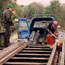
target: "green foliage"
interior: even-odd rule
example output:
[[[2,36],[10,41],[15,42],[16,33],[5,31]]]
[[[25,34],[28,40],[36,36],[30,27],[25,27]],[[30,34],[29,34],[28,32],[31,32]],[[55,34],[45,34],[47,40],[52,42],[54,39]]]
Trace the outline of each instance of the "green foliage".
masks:
[[[61,6],[58,0],[55,1],[52,1],[50,5],[46,8],[46,13],[48,13],[49,15],[49,13],[53,14],[56,19],[59,23],[60,26],[61,24],[61,28],[64,29],[65,29],[64,27],[65,23],[64,25],[65,17],[65,8],[64,10],[65,6],[64,5],[64,9],[63,6]]]
[[[52,1],[50,5],[46,8],[46,13],[50,13],[53,14],[57,11],[60,6],[60,5],[59,1]]]
[[[49,6],[45,7],[42,7],[44,6],[39,3],[36,3],[34,2],[27,6],[22,6],[24,5],[19,6],[14,2],[9,1],[11,0],[0,0],[0,25],[1,27],[1,23],[3,19],[2,16],[3,18],[2,14],[4,9],[8,7],[7,6],[8,4],[12,4],[13,6],[13,10],[16,11],[16,14],[13,14],[13,20],[14,18],[23,17],[28,17],[26,18],[31,19],[33,14],[53,14],[54,16],[61,26],[62,29],[65,29],[64,25],[65,26],[64,22],[65,24],[65,5],[60,5],[59,1],[57,0],[51,1],[51,4]]]
[[[17,12],[16,13],[15,16],[19,16],[21,11],[21,7],[20,7],[14,2],[9,1],[11,0],[0,0],[0,17],[2,21],[2,19],[3,15],[2,17],[4,9],[6,9],[8,4],[12,4],[13,6],[13,10]]]
[[[31,19],[33,14],[43,14],[45,11],[45,9],[40,3],[38,4],[34,2],[32,3],[31,4],[27,6],[22,8],[22,15],[23,17],[27,17],[27,18]]]
[[[21,8],[21,7],[16,4],[16,3],[9,0],[0,0],[0,31],[1,29],[3,26],[2,27],[3,21],[3,13],[4,9],[6,9],[8,4],[12,4],[13,6],[13,10],[17,12],[16,13],[15,15],[14,13],[12,17],[14,21],[14,18],[18,18],[20,16]]]
[[[6,8],[8,3],[12,3],[11,2],[10,0],[0,0],[0,18],[2,18],[2,14],[4,9]]]
[[[35,9],[31,7],[33,6],[29,5],[28,7],[28,11],[26,17],[27,15],[27,19],[28,17],[31,18],[33,16],[31,15],[35,13]]]

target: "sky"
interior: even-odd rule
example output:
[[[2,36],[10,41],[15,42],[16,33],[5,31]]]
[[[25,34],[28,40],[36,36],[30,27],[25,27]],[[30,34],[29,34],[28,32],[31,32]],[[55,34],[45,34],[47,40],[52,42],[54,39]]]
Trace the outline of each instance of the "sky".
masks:
[[[33,2],[40,3],[45,6],[48,6],[52,0],[17,0],[17,4],[20,5],[28,5]],[[60,0],[58,1],[62,4],[65,4],[65,0]]]

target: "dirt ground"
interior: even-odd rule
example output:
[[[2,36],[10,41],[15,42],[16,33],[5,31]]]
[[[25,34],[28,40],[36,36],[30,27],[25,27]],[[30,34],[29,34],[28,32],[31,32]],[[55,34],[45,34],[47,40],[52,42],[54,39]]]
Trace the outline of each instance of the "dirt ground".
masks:
[[[10,42],[15,40],[19,38],[18,37],[17,33],[13,34],[10,38]]]

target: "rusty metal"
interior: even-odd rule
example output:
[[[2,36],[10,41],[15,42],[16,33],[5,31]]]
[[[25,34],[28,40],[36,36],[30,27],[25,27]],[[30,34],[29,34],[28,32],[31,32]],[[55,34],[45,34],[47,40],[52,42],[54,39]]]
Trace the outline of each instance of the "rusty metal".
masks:
[[[20,53],[16,55],[25,56],[50,56],[50,54],[29,54],[31,53],[27,54],[23,54]]]
[[[3,65],[46,65],[47,63],[35,62],[18,62],[14,61],[16,62],[5,62],[7,63]]]
[[[53,65],[54,59],[56,53],[56,49],[57,43],[54,44],[53,48],[49,47],[51,46],[45,45],[32,45],[31,47],[27,47],[27,44],[23,44],[18,42],[19,43],[13,44],[11,45],[0,52],[0,65],[4,65],[3,64],[6,65]],[[63,60],[64,54],[63,55],[64,51],[64,43],[62,46],[62,52],[61,61],[61,65],[65,64],[64,63],[63,61],[65,60]],[[8,50],[8,51],[7,52],[7,50]],[[13,56],[14,56],[14,57],[13,58]],[[9,61],[8,62],[8,60],[9,60]],[[11,60],[12,60],[12,61],[11,62]],[[24,61],[25,61],[25,62],[24,63]],[[5,63],[6,64],[4,64],[4,63]]]
[[[30,58],[26,57],[14,57],[11,59],[23,60],[27,60],[25,59],[30,60],[48,60],[50,58],[41,58],[29,57]]]
[[[20,51],[24,53],[27,52],[25,53],[29,52],[32,53],[30,52],[37,53],[51,53],[51,51],[29,51],[25,50],[27,51]]]
[[[32,46],[30,50],[28,47],[20,51],[18,54],[16,54],[14,57],[10,58],[9,62],[7,62],[4,65],[40,65],[41,64],[41,65],[46,65],[48,61],[49,58],[52,50],[48,50],[48,51],[43,51],[43,49],[45,49],[45,47],[46,47],[46,49],[50,49],[50,46],[48,46],[48,48],[46,46],[44,47],[44,46],[41,45],[41,46],[38,46],[38,47],[40,47],[40,48],[37,48],[37,46],[34,47]],[[36,49],[36,50],[32,51],[32,49]],[[28,48],[28,51],[25,50]],[[43,53],[42,53],[43,52]],[[50,52],[50,53],[49,53]],[[11,61],[12,60],[12,61]]]
[[[57,43],[55,43],[54,47],[51,54],[48,62],[47,65],[53,65],[54,57],[55,57],[56,49]]]
[[[0,65],[4,64],[4,63],[14,56],[16,54],[26,47],[28,45],[24,44],[18,42],[15,44],[13,44],[1,51],[0,56]]]
[[[13,44],[7,48],[5,49],[4,49],[4,51],[2,50],[2,53],[6,55],[2,55],[0,54],[1,56],[0,57],[1,60],[0,60],[0,65],[4,64],[4,65],[53,65],[54,57],[55,57],[55,53],[56,53],[56,46],[57,44],[55,43],[53,48],[53,50],[51,50],[50,46],[42,46],[41,44],[40,46],[35,46],[33,47],[33,46],[29,48],[26,48],[27,45],[26,44],[23,44],[23,45],[21,43],[16,43],[16,45]],[[7,62],[9,59],[12,59],[14,62],[10,62],[11,61]],[[24,62],[22,60],[25,60],[25,61],[28,60],[28,61],[33,61],[33,62]],[[45,51],[43,49],[50,49],[50,50],[47,50]],[[6,51],[7,49],[9,49],[9,51]],[[6,51],[6,53],[3,53],[4,51]],[[18,62],[18,61],[22,61],[22,62]],[[38,61],[38,62],[34,62],[34,61]],[[17,46],[14,48],[14,46]],[[32,52],[31,50],[33,50]],[[53,52],[51,53],[51,51]],[[40,63],[39,61],[41,61]],[[46,62],[44,63],[44,61]],[[15,57],[12,57],[15,56]],[[46,58],[46,57],[48,57]],[[42,62],[43,61],[43,63]],[[10,49],[9,49],[10,48]],[[12,49],[11,48],[12,48]],[[14,49],[14,50],[13,50]],[[23,50],[22,50],[23,49]],[[19,53],[18,53],[19,52]],[[17,61],[17,62],[16,62]],[[48,61],[48,62],[47,62]],[[5,62],[6,62],[6,63]],[[5,63],[5,64],[4,63]]]
[[[56,43],[55,43],[53,50],[49,50],[49,51],[42,51],[43,49],[51,49],[50,46],[47,47],[46,46],[44,47],[44,46],[42,47],[42,46],[39,46],[38,47],[36,46],[34,47],[33,46],[31,48],[28,48],[29,49],[25,48],[27,46],[26,44],[24,46],[21,46],[19,47],[19,51],[16,52],[16,49],[14,50],[16,53],[13,53],[13,51],[9,53],[11,53],[4,57],[4,60],[3,61],[1,61],[1,65],[4,64],[4,65],[40,65],[41,64],[41,65],[46,65],[47,64],[47,65],[52,65],[53,60],[55,55],[55,52],[56,52]],[[22,61],[22,60],[29,60],[29,61],[33,61],[33,62],[18,62],[19,60]],[[9,61],[9,62],[6,62],[7,60],[12,59],[14,62],[11,62]],[[34,62],[36,60],[36,61],[41,61],[41,62]],[[36,49],[36,50],[31,51],[32,49]],[[48,57],[48,58],[45,58],[45,57]],[[24,47],[24,49],[22,47]],[[50,52],[50,54],[48,54]],[[13,57],[15,55],[15,57]],[[30,58],[29,56],[31,56]],[[47,61],[49,62],[47,63]],[[43,52],[43,53],[40,53]],[[43,61],[43,64],[42,61]],[[51,52],[52,51],[52,53]],[[33,52],[31,53],[31,52]],[[36,52],[38,52],[36,53]],[[50,54],[52,54],[50,55]],[[20,56],[18,57],[18,56]],[[6,59],[8,59],[6,60]],[[45,61],[45,63],[44,62]],[[2,63],[2,62],[4,62]],[[19,43],[18,43],[19,44]],[[40,47],[40,48],[39,48]],[[46,48],[45,47],[46,47]],[[22,49],[23,49],[23,50]],[[27,50],[26,49],[27,49]],[[31,49],[31,50],[30,50]],[[42,49],[42,50],[41,49]],[[18,53],[19,52],[19,53]],[[49,57],[50,57],[50,58]],[[49,60],[49,61],[48,60]],[[16,62],[17,61],[17,62]],[[5,62],[6,62],[6,63]],[[5,63],[5,64],[4,63]]]
[[[26,48],[22,51],[28,50],[27,51],[29,50],[32,51],[30,50],[35,51],[52,51],[52,49],[46,48],[41,49],[43,48]]]

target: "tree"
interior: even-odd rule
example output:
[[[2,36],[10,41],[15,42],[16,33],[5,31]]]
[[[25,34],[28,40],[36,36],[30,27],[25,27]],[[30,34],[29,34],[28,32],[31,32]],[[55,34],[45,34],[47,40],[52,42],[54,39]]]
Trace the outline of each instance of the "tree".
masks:
[[[2,23],[3,19],[3,12],[5,8],[7,8],[8,3],[9,4],[12,4],[13,6],[13,10],[16,11],[16,14],[13,14],[13,19],[16,17],[20,17],[21,15],[20,14],[22,10],[21,11],[21,7],[16,4],[17,3],[10,0],[0,0],[0,27],[4,27],[2,25],[3,21]]]
[[[65,13],[64,15],[65,9],[64,10],[63,6],[61,6],[58,0],[53,0],[55,1],[52,1],[50,5],[46,8],[46,13],[50,14],[50,13],[54,15],[55,19],[58,21],[62,28],[64,28],[65,15]]]
[[[22,16],[26,17],[30,19],[31,19],[33,14],[41,14],[45,13],[45,8],[43,7],[44,6],[39,3],[36,3],[34,2],[29,5],[22,8]]]
[[[54,14],[56,11],[60,6],[60,4],[58,0],[55,0],[50,2],[52,3],[45,9],[47,9],[46,13],[49,13]]]

